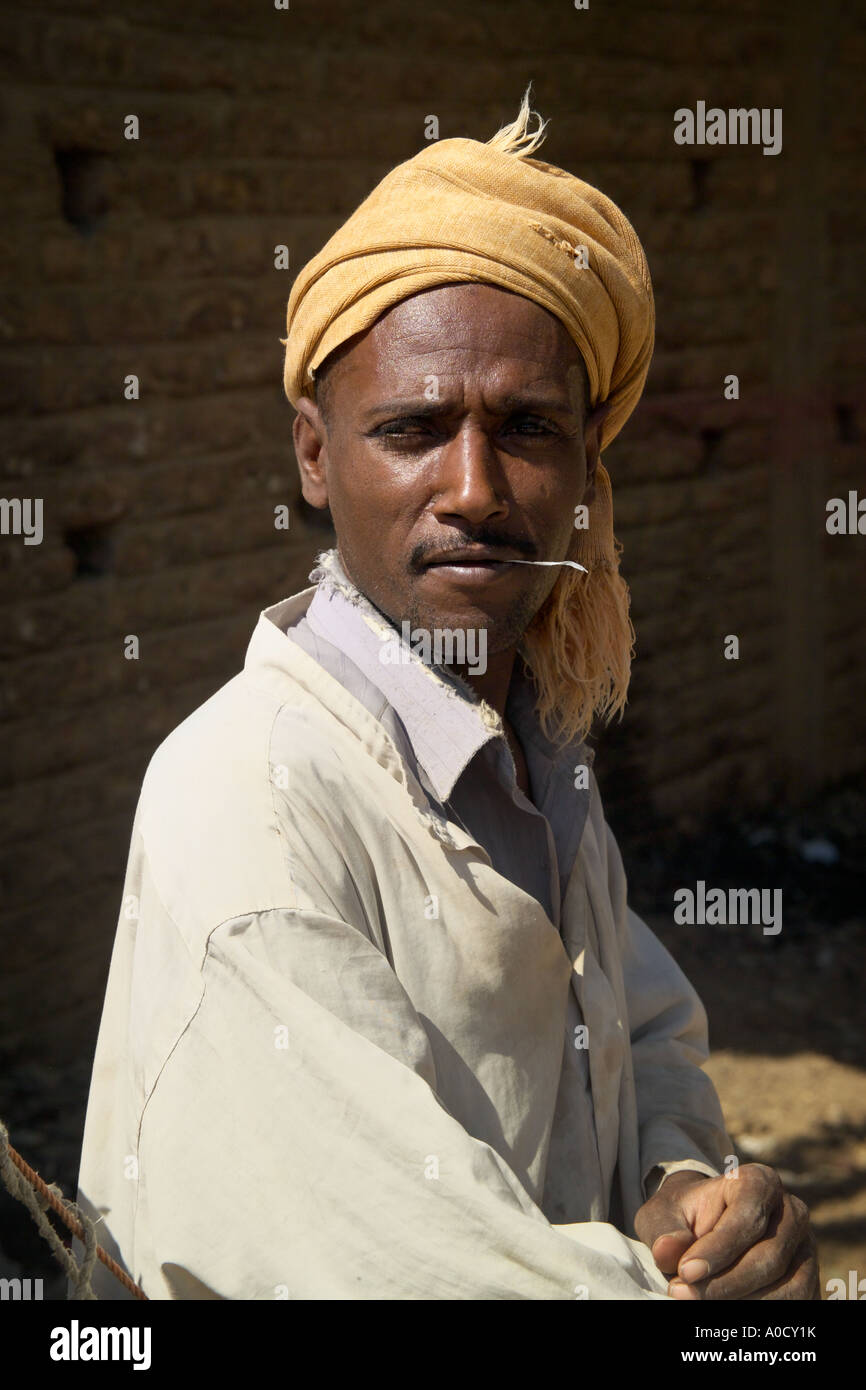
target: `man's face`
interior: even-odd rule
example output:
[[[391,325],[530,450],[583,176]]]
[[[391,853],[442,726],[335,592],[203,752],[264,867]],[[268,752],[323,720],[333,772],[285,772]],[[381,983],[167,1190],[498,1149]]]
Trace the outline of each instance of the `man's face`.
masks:
[[[585,423],[585,372],[578,349],[558,319],[533,302],[488,284],[444,285],[399,302],[341,352],[328,373],[328,427],[316,405],[306,397],[299,402],[294,434],[305,499],[315,507],[330,506],[343,565],[355,585],[398,627],[406,619],[416,628],[485,628],[490,654],[514,648],[562,572],[557,566],[437,563],[453,551],[482,545],[493,554],[524,560],[560,560],[568,557],[578,504],[591,502],[602,408]]]

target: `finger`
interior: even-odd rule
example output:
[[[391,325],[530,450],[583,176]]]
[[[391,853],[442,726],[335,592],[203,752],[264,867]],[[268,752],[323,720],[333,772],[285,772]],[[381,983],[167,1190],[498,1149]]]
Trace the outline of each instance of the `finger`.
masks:
[[[694,1242],[694,1234],[690,1229],[685,1228],[680,1230],[673,1230],[657,1237],[651,1247],[651,1253],[660,1271],[666,1274],[674,1274],[680,1260],[685,1252]]]
[[[701,1283],[729,1268],[764,1237],[770,1222],[781,1210],[785,1195],[782,1185],[775,1171],[763,1165],[749,1165],[740,1169],[736,1179],[730,1179],[725,1189],[727,1207],[711,1230],[684,1253],[678,1268],[679,1276],[688,1284]]]
[[[803,1241],[796,1253],[791,1267],[782,1278],[773,1284],[746,1297],[743,1301],[819,1300],[821,1296],[819,1268],[814,1239],[810,1234],[809,1238]]]
[[[809,1232],[808,1210],[802,1200],[785,1193],[781,1208],[771,1216],[763,1239],[759,1240],[732,1264],[718,1274],[701,1281],[698,1287],[702,1298],[710,1301],[719,1300],[743,1299],[782,1282],[789,1277],[800,1247]],[[685,1263],[692,1258],[691,1250],[687,1254]]]
[[[726,1203],[722,1191],[724,1184],[722,1179],[711,1180],[697,1173],[676,1173],[669,1177],[653,1197],[635,1214],[635,1228],[638,1238],[651,1249],[661,1237],[690,1232],[690,1245],[698,1237],[711,1229],[724,1211]],[[699,1187],[703,1196],[698,1207],[695,1203],[693,1193]]]

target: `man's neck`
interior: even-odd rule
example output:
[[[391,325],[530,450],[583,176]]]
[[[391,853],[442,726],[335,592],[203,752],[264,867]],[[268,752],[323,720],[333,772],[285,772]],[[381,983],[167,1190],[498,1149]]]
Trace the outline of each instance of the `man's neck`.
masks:
[[[518,785],[527,796],[531,796],[528,768],[523,750],[515,730],[504,714],[514,669],[516,647],[496,654],[488,661],[484,673],[480,674],[466,665],[455,665],[444,668],[495,711],[501,718],[504,732],[514,760]],[[322,578],[326,576],[347,592],[361,593],[350,577],[342,561],[337,547],[326,556],[319,557],[323,568],[312,573],[311,578]],[[395,624],[386,615],[382,614],[384,620]]]
[[[488,661],[486,670],[481,675],[464,666],[449,667],[474,690],[477,695],[489,705],[504,719],[509,689],[513,673],[516,649],[509,650],[494,654]]]

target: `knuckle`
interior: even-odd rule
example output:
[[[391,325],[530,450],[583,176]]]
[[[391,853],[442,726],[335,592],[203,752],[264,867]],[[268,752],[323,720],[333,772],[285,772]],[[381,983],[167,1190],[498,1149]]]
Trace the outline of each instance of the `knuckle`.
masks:
[[[759,1191],[764,1190],[776,1192],[781,1186],[781,1182],[775,1169],[760,1163],[754,1163],[743,1166],[739,1171],[740,1180],[745,1179],[750,1190]]]
[[[770,1205],[763,1195],[755,1194],[754,1198],[744,1209],[741,1215],[743,1234],[753,1242],[758,1240],[765,1232],[769,1219]]]

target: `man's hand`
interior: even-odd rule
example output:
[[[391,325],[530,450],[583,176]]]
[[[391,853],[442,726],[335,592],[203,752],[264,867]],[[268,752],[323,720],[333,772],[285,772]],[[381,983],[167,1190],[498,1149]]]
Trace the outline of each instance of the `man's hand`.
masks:
[[[667,1292],[677,1299],[736,1300],[820,1300],[820,1279],[815,1240],[804,1201],[786,1192],[775,1170],[763,1164],[745,1164],[736,1169],[736,1176],[713,1178],[682,1170],[671,1175],[635,1215],[635,1229],[639,1239],[649,1246],[658,1267],[665,1274],[676,1275]]]

